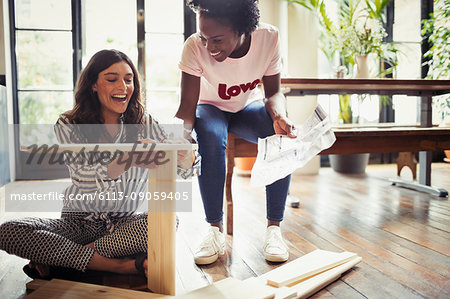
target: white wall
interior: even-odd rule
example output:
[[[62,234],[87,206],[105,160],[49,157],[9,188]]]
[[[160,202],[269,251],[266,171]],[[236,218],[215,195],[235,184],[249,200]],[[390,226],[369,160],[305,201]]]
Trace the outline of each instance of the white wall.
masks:
[[[278,0],[260,0],[261,21],[275,25],[280,29],[280,36],[284,67],[282,76],[295,77],[312,78],[317,77],[318,71],[318,36],[319,34],[315,17],[311,12],[299,5],[289,4],[287,2]],[[302,124],[309,117],[317,103],[317,96],[308,96],[306,97],[287,97],[287,109],[289,118],[297,124]],[[317,173],[320,166],[320,157],[316,157],[304,167],[296,171],[295,174],[313,174]]]

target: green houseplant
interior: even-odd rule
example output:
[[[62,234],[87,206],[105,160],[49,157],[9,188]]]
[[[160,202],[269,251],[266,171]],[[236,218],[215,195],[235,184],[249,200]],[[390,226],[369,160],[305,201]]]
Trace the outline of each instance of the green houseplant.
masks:
[[[382,43],[386,34],[383,24],[385,24],[385,9],[391,0],[335,0],[338,5],[338,20],[333,20],[329,15],[325,4],[326,0],[284,0],[302,6],[314,13],[320,25],[320,35],[319,42],[320,48],[332,66],[335,66],[337,78],[347,77],[356,78],[382,77],[392,72],[397,64],[397,52],[392,43]],[[330,161],[333,168],[338,172],[359,173],[364,172],[369,158],[369,154],[358,154],[356,155],[330,155]],[[354,109],[359,109],[352,105],[351,95],[339,95],[339,119],[343,124],[358,123],[359,113],[355,113]],[[368,59],[378,61],[379,69],[376,74],[370,74],[367,65]],[[380,104],[384,104],[390,99],[387,97],[380,97]],[[365,96],[358,96],[359,105]],[[389,68],[384,69],[385,62],[388,62]],[[346,165],[345,170],[338,165]],[[340,159],[346,159],[340,163]],[[354,164],[350,160],[356,160]]]
[[[397,51],[392,43],[383,43],[383,38],[387,35],[383,26],[385,22],[385,9],[391,0],[335,0],[338,5],[338,20],[332,20],[329,15],[325,4],[328,0],[283,0],[288,2],[303,6],[314,13],[317,18],[320,25],[320,33],[319,44],[321,50],[327,58],[329,62],[336,70],[336,76],[341,78],[345,77],[350,78],[361,77],[382,77],[393,72],[397,64]],[[376,74],[358,74],[355,67],[357,59],[363,56],[372,56],[369,58],[378,60],[379,69]],[[339,117],[343,123],[354,123],[359,120],[353,118],[353,114],[349,95],[340,95],[340,113]],[[382,97],[382,105],[387,100]],[[383,67],[390,64],[390,67],[386,68]]]

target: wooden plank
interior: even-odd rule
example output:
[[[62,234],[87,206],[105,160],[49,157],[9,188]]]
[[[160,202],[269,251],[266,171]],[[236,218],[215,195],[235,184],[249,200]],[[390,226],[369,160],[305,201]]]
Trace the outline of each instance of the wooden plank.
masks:
[[[316,250],[263,275],[263,277],[267,279],[268,284],[275,287],[290,286],[294,285],[317,274],[347,262],[355,258],[357,254],[349,252],[344,252],[338,253],[322,250]]]
[[[360,262],[363,259],[360,257],[356,257],[351,260],[334,268],[328,270],[324,272],[310,278],[294,286],[289,288],[297,292],[297,298],[305,298],[313,294],[332,282],[336,280],[346,271],[350,269]]]
[[[231,184],[235,163],[234,159],[235,147],[235,141],[236,139],[232,133],[229,133],[229,136],[227,140],[226,158],[226,182],[224,187],[225,191],[226,205],[226,233],[229,235],[233,235],[233,204]]]
[[[388,94],[386,95],[400,94],[421,96],[430,95],[436,95],[450,93],[450,80],[411,80],[407,79],[403,80],[395,79],[327,79],[305,78],[281,78],[281,87],[291,89],[291,94],[301,95],[312,94],[363,94],[367,93],[374,94]]]
[[[164,295],[138,291],[117,288],[77,282],[55,279],[53,279],[30,294],[25,298],[35,299],[40,298],[44,299],[59,298],[84,298],[88,299],[90,298],[94,299],[105,298],[128,298],[132,299],[147,298],[171,298]]]
[[[243,281],[246,282],[253,281],[260,284],[260,287],[271,288],[276,291],[275,299],[302,298],[308,297],[317,292],[329,284],[336,280],[345,272],[352,268],[362,260],[361,257],[355,256],[353,259],[333,268],[313,276],[289,287],[283,286],[285,287],[278,288],[270,285],[264,286],[267,278],[271,276],[271,272],[278,271],[280,268],[271,271],[257,278],[250,279]]]
[[[411,136],[442,135],[448,135],[450,132],[450,128],[442,127],[422,127],[408,126],[410,127],[392,125],[388,126],[381,124],[374,124],[373,126],[369,126],[351,125],[347,126],[341,125],[337,127],[332,127],[333,132],[338,136],[358,136],[363,137],[386,136]]]
[[[176,205],[175,201],[163,200],[149,200],[148,225],[148,288],[156,293],[171,295],[175,295],[176,285],[176,273],[175,269],[176,253],[176,220],[175,209]],[[152,198],[156,198],[155,195],[165,191],[168,194],[176,192],[176,180],[177,154],[176,150],[166,151],[167,163],[160,165],[156,168],[149,171],[149,178],[148,191]]]
[[[117,151],[121,151],[125,152],[129,151],[146,152],[150,150],[157,151],[166,151],[187,150],[191,151],[199,146],[196,144],[188,144],[190,143],[182,144],[158,143],[97,143],[84,143],[78,144],[72,143],[74,144],[53,144],[55,145],[54,149],[52,144],[38,146],[35,150],[38,155],[43,151],[49,154],[54,153],[58,153],[66,151],[73,151],[78,152],[82,150],[88,151],[109,152],[113,153]],[[27,152],[31,152],[35,149],[29,145],[20,145],[20,151]],[[47,146],[48,149],[41,149],[42,146]]]
[[[374,153],[403,152],[430,151],[444,150],[450,148],[450,129],[429,128],[425,128],[409,130],[399,128],[395,129],[386,129],[382,130],[374,129],[351,129],[335,130],[336,142],[329,148],[321,152],[320,155],[335,154]],[[234,157],[255,157],[257,154],[257,145],[249,142],[239,137],[235,137],[234,153]]]
[[[141,291],[148,291],[147,284],[147,278],[141,275],[120,275],[120,274],[104,272],[104,273],[95,274],[87,276],[79,282],[84,282],[97,284],[107,286],[122,288]]]
[[[413,135],[399,134],[372,135],[372,134],[365,135],[361,133],[356,135],[344,133],[336,133],[336,141],[330,148],[323,151],[319,154],[342,154],[365,153],[376,153],[399,152],[432,151],[443,150],[450,147],[450,130],[446,130],[440,135],[434,135],[426,133]]]
[[[34,279],[27,283],[26,282],[26,287],[27,293],[31,293],[31,292],[36,290],[40,288],[42,286],[48,283],[49,282],[48,280],[38,279]]]

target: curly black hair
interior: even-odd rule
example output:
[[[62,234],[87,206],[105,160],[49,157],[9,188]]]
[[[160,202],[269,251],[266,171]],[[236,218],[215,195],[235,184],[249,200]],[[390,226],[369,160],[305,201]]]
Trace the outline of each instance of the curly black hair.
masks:
[[[199,12],[209,17],[228,22],[237,34],[244,34],[248,36],[255,30],[258,25],[260,15],[258,5],[258,0],[187,0],[187,4],[194,12],[199,13]]]

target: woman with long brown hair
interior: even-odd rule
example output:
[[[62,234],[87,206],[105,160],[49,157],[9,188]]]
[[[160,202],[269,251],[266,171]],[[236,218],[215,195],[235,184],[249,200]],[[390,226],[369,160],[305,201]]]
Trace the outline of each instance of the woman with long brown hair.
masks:
[[[63,210],[60,219],[28,218],[6,222],[0,226],[0,249],[30,260],[29,264],[24,267],[24,271],[33,278],[51,278],[68,269],[75,269],[82,272],[88,269],[107,271],[126,274],[146,273],[147,229],[147,213],[136,213],[142,200],[136,200],[135,194],[146,193],[148,169],[156,167],[155,163],[139,163],[130,152],[101,159],[102,163],[95,159],[98,153],[87,153],[83,163],[76,163],[65,155],[65,162],[69,170],[72,183],[64,192]],[[75,91],[75,104],[73,109],[62,114],[55,126],[56,137],[60,143],[127,143],[142,140],[149,142],[169,142],[167,136],[156,121],[150,116],[146,117],[142,103],[139,76],[131,60],[122,52],[115,50],[102,50],[93,56],[80,75]],[[178,156],[178,172],[184,177],[192,175],[195,170],[192,156],[182,152]],[[117,200],[104,200],[111,197]]]

